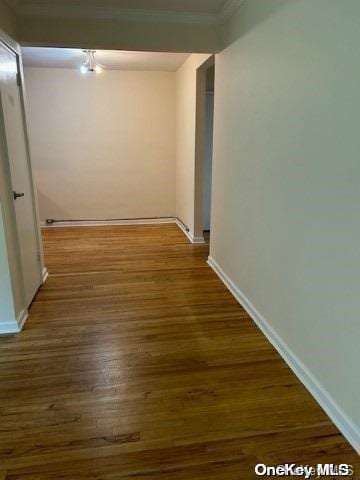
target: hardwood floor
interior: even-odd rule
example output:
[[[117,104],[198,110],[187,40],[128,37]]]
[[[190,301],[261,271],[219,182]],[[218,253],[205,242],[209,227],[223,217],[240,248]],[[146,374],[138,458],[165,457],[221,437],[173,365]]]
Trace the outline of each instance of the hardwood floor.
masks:
[[[206,264],[208,246],[192,246],[175,225],[154,226],[48,229],[43,232],[47,266],[51,275],[32,305],[30,318],[19,336],[0,338],[0,478],[8,480],[109,480],[119,479],[146,480],[243,480],[256,478],[253,467],[258,463],[274,464],[295,462],[300,464],[335,463],[351,463],[360,472],[359,458],[353,450],[212,271]]]

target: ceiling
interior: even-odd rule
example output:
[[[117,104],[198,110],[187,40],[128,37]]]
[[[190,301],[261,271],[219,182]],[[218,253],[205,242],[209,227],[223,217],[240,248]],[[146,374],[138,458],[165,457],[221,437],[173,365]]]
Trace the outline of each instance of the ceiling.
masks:
[[[151,10],[174,12],[187,12],[216,14],[220,12],[228,0],[61,0],[61,2],[54,1],[49,3],[60,3],[63,5],[73,5],[86,7],[92,6],[118,8],[122,9]],[[29,5],[35,5],[48,4],[50,0],[17,0],[17,4],[20,8]]]
[[[99,19],[112,19],[142,21],[148,21],[178,23],[192,23],[215,24],[222,22],[232,14],[242,4],[243,0],[6,0],[14,9],[17,14],[28,16],[73,17],[82,18],[91,17]]]
[[[176,71],[185,61],[190,54],[178,53],[138,52],[121,51],[97,50],[96,55],[96,59],[97,63],[106,69],[113,70],[135,70],[140,71],[144,70],[157,71],[167,71],[169,72]],[[85,55],[81,49],[54,48],[32,47],[22,47],[24,67],[57,68],[63,68],[78,69],[84,63]]]

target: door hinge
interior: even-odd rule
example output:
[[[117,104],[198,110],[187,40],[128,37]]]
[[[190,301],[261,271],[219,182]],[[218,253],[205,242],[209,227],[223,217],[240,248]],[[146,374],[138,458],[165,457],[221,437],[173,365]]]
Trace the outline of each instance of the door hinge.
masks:
[[[41,256],[40,252],[37,252],[37,253],[36,257],[38,262],[41,262]]]
[[[19,72],[16,74],[17,85],[20,86],[21,86],[21,76]]]

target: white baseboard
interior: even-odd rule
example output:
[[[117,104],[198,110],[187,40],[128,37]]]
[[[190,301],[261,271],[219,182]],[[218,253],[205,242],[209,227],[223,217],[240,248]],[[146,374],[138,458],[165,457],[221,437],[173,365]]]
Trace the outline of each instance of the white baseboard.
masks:
[[[19,326],[17,322],[15,321],[13,322],[9,322],[1,324],[0,325],[0,335],[10,335],[15,334],[20,332]]]
[[[196,237],[192,236],[192,243],[195,244],[205,244],[205,240],[203,236],[199,237]]]
[[[27,320],[29,315],[27,310],[23,310],[19,315],[17,319],[18,328],[18,332],[21,332]]]
[[[10,335],[19,333],[22,330],[25,323],[28,317],[28,311],[26,310],[22,310],[18,316],[16,320],[16,321],[4,323],[0,325],[0,335]]]
[[[194,237],[190,231],[186,230],[186,229],[182,223],[179,220],[175,219],[175,223],[186,236],[190,241],[191,243],[196,244],[204,244],[205,242],[204,237]]]
[[[48,271],[46,267],[44,267],[42,273],[42,283],[44,284],[46,281],[49,275]]]
[[[102,226],[110,226],[133,225],[142,225],[163,224],[176,223],[176,217],[168,217],[166,218],[143,219],[123,220],[104,220],[100,221],[96,220],[92,221],[85,221],[57,222],[53,224],[48,224],[45,222],[41,222],[40,225],[43,228],[81,227]]]
[[[186,236],[190,241],[191,243],[192,241],[192,236],[188,230],[185,227],[179,220],[175,220],[176,225],[179,227],[179,228]]]
[[[234,283],[211,256],[208,258],[208,264],[214,271],[237,300],[247,312],[277,351],[299,379],[304,385],[338,428],[360,455],[360,429],[346,414],[333,399],[327,391],[282,339],[255,307],[246,296]]]
[[[176,224],[193,244],[204,244],[205,242],[204,237],[194,237],[191,232],[187,231],[183,224],[175,217],[169,217],[165,218],[144,219],[128,220],[114,220],[92,221],[87,221],[57,222],[53,224],[48,224],[45,222],[40,223],[41,228],[59,228],[80,227],[103,226],[111,226],[134,225],[147,225],[168,224],[172,223]]]

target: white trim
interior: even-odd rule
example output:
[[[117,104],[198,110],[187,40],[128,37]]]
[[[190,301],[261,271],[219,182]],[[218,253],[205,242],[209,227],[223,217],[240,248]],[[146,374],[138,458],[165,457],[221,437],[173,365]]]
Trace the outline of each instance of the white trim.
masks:
[[[190,241],[193,244],[205,244],[205,242],[204,237],[194,237],[190,231],[186,229],[184,225],[177,219],[175,221],[176,224],[180,229],[186,236]]]
[[[250,316],[295,374],[308,390],[338,428],[343,434],[358,453],[360,454],[360,428],[352,421],[321,384],[289,347],[245,295],[226,274],[213,258],[209,255],[208,264],[214,271],[229,290]]]
[[[158,22],[176,24],[192,24],[215,25],[223,23],[228,18],[242,5],[243,0],[228,0],[219,13],[204,13],[160,10],[130,9],[126,9],[113,6],[104,6],[100,4],[84,7],[74,2],[66,5],[49,1],[39,3],[35,1],[30,3],[22,4],[13,3],[13,7],[18,15],[66,18],[90,18],[108,20],[143,22]]]
[[[0,324],[0,335],[10,335],[20,333],[28,317],[28,312],[26,309],[21,311],[16,320],[17,321]]]
[[[17,55],[21,58],[21,50],[19,44],[11,37],[1,29],[0,30],[0,40],[6,47],[10,49]]]
[[[17,319],[18,328],[18,332],[21,332],[29,315],[27,310],[25,308],[19,315]]]
[[[0,335],[10,335],[15,334],[20,332],[19,326],[17,322],[15,321],[13,322],[9,322],[1,324],[0,325]]]
[[[101,226],[131,225],[140,225],[163,224],[176,223],[176,217],[168,217],[166,218],[142,219],[130,220],[101,220],[103,221],[95,220],[93,221],[89,220],[83,221],[61,222],[57,222],[53,224],[46,224],[46,222],[41,222],[41,227],[44,228],[82,227]]]
[[[197,237],[192,236],[192,243],[195,244],[204,244],[206,243],[204,238],[203,236]]]
[[[48,271],[46,267],[44,267],[42,271],[42,283],[43,285],[46,281],[49,275]]]
[[[45,222],[41,222],[41,228],[51,229],[52,228],[86,227],[107,226],[143,225],[172,224],[176,224],[193,244],[204,244],[205,242],[204,237],[194,237],[191,232],[187,230],[181,222],[175,217],[169,217],[165,218],[144,219],[114,220],[101,220],[103,221],[96,220],[92,221],[88,220],[84,221],[61,222],[57,222],[53,224],[48,224]],[[44,277],[44,268],[43,275],[43,282],[45,282]]]
[[[192,238],[193,238],[191,234],[190,233],[180,221],[176,219],[175,222],[176,224],[179,228],[185,235],[190,241],[192,244]]]

